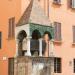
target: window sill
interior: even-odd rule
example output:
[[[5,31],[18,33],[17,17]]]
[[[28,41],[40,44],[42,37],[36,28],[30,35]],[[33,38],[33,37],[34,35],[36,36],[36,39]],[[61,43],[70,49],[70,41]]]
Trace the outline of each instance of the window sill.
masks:
[[[75,7],[68,7],[69,9],[74,10],[75,10]]]
[[[72,46],[75,46],[75,43],[72,43]]]
[[[54,44],[56,44],[61,45],[62,43],[62,41],[56,41],[55,39]]]
[[[75,10],[75,7],[70,7],[71,10]]]
[[[53,5],[56,5],[61,6],[61,3],[53,2]]]
[[[58,74],[63,73],[61,72],[55,72],[53,73]]]
[[[7,40],[14,40],[15,38],[13,36],[12,38],[8,38]]]

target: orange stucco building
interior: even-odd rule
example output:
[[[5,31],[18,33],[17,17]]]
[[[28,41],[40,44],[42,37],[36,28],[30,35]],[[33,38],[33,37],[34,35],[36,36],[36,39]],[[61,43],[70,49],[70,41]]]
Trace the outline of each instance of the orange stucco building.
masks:
[[[0,32],[2,32],[2,40],[1,38],[2,42],[2,46],[0,50],[0,64],[1,68],[0,69],[0,75],[8,75],[8,58],[14,56],[15,50],[15,42],[13,37],[12,40],[8,40],[8,23],[10,18],[12,17],[16,17],[16,23],[18,21],[19,17],[21,14],[21,4],[20,0],[12,1],[14,0],[7,0],[5,1],[0,1],[0,10],[1,8],[0,13],[1,11],[0,17],[1,15],[0,20],[1,20],[0,25],[1,23],[0,28]],[[3,60],[3,58],[6,58],[6,61]]]
[[[51,25],[52,25],[54,28],[56,24],[57,25],[55,31],[54,48],[53,46],[54,50],[54,57],[59,58],[59,59],[54,62],[56,62],[55,65],[57,62],[58,68],[55,69],[54,75],[74,75],[75,71],[75,43],[75,26],[74,28],[75,24],[75,0],[38,0],[39,4],[40,4],[40,8],[42,8],[43,9],[45,14],[50,20]],[[0,32],[2,32],[1,42],[0,57],[0,75],[8,75],[8,58],[13,57],[15,56],[16,52],[16,44],[15,37],[10,38],[8,37],[9,31],[9,19],[13,17],[15,17],[15,27],[17,23],[24,12],[28,6],[30,2],[30,0],[7,0],[3,1],[4,0],[0,1],[0,10],[1,8],[0,13]],[[59,60],[60,59],[62,60]],[[62,67],[59,67],[60,66]]]

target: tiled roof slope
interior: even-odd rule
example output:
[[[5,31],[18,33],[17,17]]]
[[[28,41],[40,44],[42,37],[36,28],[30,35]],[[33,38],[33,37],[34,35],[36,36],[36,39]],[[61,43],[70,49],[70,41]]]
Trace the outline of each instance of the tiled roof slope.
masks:
[[[26,25],[24,24],[33,23],[43,25],[48,25],[49,27],[50,23],[49,18],[46,16],[43,10],[40,6],[38,1],[36,0],[31,0],[30,4],[29,5],[25,11],[17,24],[17,26]]]

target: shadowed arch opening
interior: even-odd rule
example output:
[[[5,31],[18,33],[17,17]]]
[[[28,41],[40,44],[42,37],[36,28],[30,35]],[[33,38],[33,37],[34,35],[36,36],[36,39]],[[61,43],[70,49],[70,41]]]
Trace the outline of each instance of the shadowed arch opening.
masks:
[[[37,39],[41,38],[41,35],[39,31],[39,29],[38,31],[37,29],[33,31],[32,34],[32,39],[39,40]]]
[[[45,31],[43,36],[48,35],[48,37],[46,37],[46,39],[51,40],[52,38],[52,36],[50,32],[46,31]]]
[[[27,37],[27,35],[25,31],[23,30],[19,32],[17,39],[19,39],[19,41],[23,41],[23,39]]]
[[[20,31],[17,37],[18,41],[19,39],[18,44],[18,55],[20,56],[24,56],[24,54],[26,51],[25,46],[26,48],[26,44],[24,43],[26,43],[25,39],[26,40],[27,35],[25,31],[23,30],[21,31]],[[25,42],[24,42],[24,41],[25,41]]]
[[[31,54],[34,56],[38,56],[39,54],[39,40],[41,37],[41,32],[40,34],[39,29],[38,31],[37,29],[32,32],[32,33],[31,46]]]
[[[44,46],[43,50],[43,54],[46,56],[49,56],[49,51],[50,41],[52,38],[51,33],[47,31],[45,31],[43,35],[43,40],[44,44],[43,48]]]

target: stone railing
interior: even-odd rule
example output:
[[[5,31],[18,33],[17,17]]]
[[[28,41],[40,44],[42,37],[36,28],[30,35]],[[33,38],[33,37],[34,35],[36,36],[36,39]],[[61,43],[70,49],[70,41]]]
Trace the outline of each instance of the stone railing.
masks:
[[[50,57],[45,58],[47,57],[17,57],[13,59],[11,57],[9,60],[9,75],[53,75],[53,70],[54,58]]]

